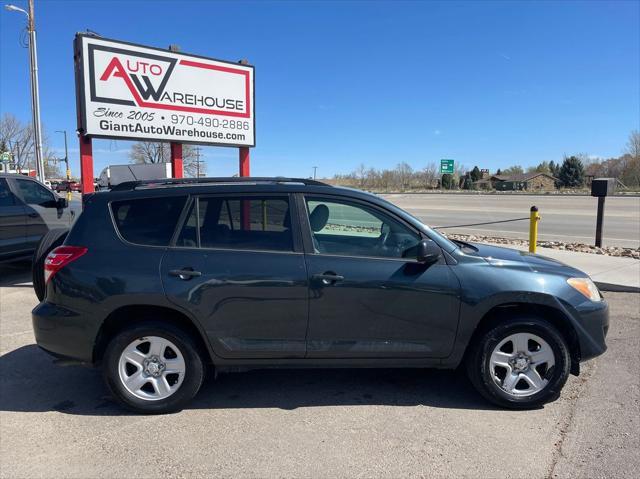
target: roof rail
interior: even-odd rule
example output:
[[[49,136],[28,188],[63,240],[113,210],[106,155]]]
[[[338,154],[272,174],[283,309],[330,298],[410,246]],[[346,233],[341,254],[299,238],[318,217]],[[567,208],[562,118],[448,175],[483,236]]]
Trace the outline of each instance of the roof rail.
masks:
[[[133,190],[139,187],[150,186],[156,186],[160,187],[164,186],[183,185],[202,185],[222,183],[245,183],[249,184],[258,183],[296,183],[311,186],[332,186],[316,180],[298,178],[276,177],[208,177],[206,178],[172,178],[152,180],[127,181],[114,186],[110,191],[128,191]]]

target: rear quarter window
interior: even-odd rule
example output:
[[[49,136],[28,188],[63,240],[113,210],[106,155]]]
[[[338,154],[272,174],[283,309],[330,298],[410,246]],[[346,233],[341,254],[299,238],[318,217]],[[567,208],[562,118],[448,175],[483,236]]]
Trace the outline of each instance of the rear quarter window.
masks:
[[[134,199],[111,202],[111,210],[117,230],[124,239],[132,243],[155,246],[168,246],[175,230],[179,218],[186,201],[186,195],[177,197],[166,197]]]

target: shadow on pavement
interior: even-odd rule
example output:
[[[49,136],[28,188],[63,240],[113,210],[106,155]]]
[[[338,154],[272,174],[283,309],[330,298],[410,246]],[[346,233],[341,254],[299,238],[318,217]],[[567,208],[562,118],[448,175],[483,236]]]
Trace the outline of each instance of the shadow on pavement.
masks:
[[[467,409],[494,409],[474,391],[464,375],[459,372],[417,369],[296,369],[292,370],[257,370],[239,374],[221,374],[216,380],[210,374],[197,397],[187,409],[266,408],[277,408],[288,410],[304,407],[358,405],[414,406]],[[78,415],[113,416],[130,414],[111,400],[98,370],[76,366],[61,367],[54,364],[51,357],[34,345],[27,345],[0,356],[0,411],[36,412],[55,411]]]
[[[4,264],[0,264],[0,287],[25,287],[32,288],[31,280],[32,282],[31,264],[31,260],[24,260]]]

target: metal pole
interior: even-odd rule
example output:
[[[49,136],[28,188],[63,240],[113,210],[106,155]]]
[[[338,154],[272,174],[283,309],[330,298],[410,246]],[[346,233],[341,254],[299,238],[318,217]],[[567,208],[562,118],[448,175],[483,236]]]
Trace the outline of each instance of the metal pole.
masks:
[[[196,155],[196,168],[197,172],[196,174],[196,178],[200,178],[200,152],[201,148],[200,147],[196,147],[195,149]]]
[[[70,170],[69,166],[68,153],[67,134],[66,130],[57,130],[56,132],[62,133],[64,134],[64,138],[65,156],[64,158],[66,171],[66,178],[67,182],[70,182]],[[67,190],[67,200],[70,201],[71,197],[71,191]]]
[[[316,180],[316,172],[318,167],[317,166],[313,166],[314,173],[313,174],[313,179]]]
[[[64,159],[66,168],[66,179],[70,181],[70,172],[68,154],[67,134],[66,130],[56,130],[57,133],[63,133],[64,137],[64,141],[65,155]]]
[[[602,241],[603,221],[604,217],[605,197],[603,196],[598,196],[597,217],[596,229],[595,244],[596,247],[602,247]]]
[[[40,117],[39,89],[38,80],[37,51],[34,10],[34,0],[29,0],[28,28],[29,34],[31,86],[32,104],[32,120],[34,132],[36,171],[37,176],[40,181],[44,182],[45,178],[44,165],[42,155],[42,141]]]
[[[68,155],[67,134],[66,130],[63,131],[64,135],[65,155],[66,176],[67,180],[70,180],[70,171]]]

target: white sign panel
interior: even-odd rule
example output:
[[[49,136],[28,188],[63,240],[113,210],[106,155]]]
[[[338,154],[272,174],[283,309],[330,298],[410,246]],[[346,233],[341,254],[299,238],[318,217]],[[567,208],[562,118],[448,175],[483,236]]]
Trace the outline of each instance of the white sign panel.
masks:
[[[84,136],[172,141],[183,143],[211,144],[225,146],[255,146],[254,89],[254,68],[247,65],[232,63],[82,35],[76,36],[76,77],[79,129]]]

